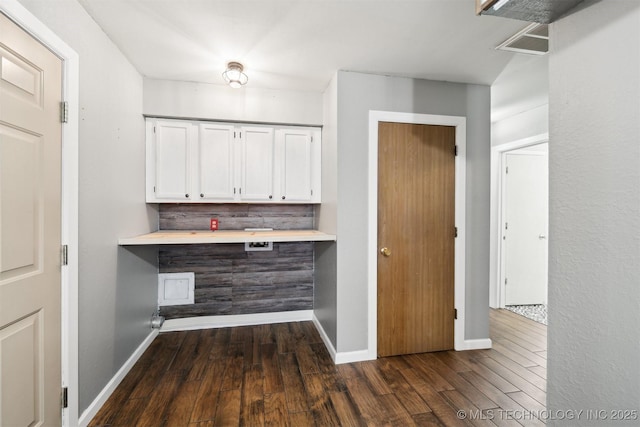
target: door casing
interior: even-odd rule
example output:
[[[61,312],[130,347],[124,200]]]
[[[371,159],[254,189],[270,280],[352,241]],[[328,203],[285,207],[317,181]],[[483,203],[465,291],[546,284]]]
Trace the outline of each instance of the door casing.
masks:
[[[79,413],[78,402],[78,229],[78,118],[79,92],[79,58],[76,52],[16,0],[3,0],[0,4],[0,11],[63,60],[63,99],[68,102],[68,121],[62,127],[62,213],[61,234],[62,244],[68,246],[68,264],[61,268],[62,315],[61,324],[62,341],[61,345],[62,375],[62,386],[68,388],[68,407],[62,412],[62,426],[78,426]]]
[[[458,233],[455,243],[455,274],[454,287],[457,318],[454,322],[454,350],[461,350],[487,348],[491,346],[491,339],[465,340],[464,330],[465,314],[465,231],[466,209],[465,205],[466,155],[466,117],[379,111],[371,110],[369,114],[368,199],[368,277],[367,281],[368,285],[368,359],[372,360],[377,358],[377,301],[378,219],[377,215],[378,203],[378,130],[379,121],[391,122],[451,126],[455,127],[455,135],[458,152],[455,161],[455,221]]]

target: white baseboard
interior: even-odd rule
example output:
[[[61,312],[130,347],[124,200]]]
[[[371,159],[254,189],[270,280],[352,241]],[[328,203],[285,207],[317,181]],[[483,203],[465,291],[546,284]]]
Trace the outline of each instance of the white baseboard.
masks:
[[[375,355],[371,355],[368,349],[349,352],[337,352],[335,348],[323,328],[320,322],[314,314],[312,319],[316,328],[318,331],[326,347],[329,352],[334,364],[342,364],[376,359]]]
[[[378,358],[374,355],[371,355],[368,349],[366,350],[362,350],[347,352],[341,352],[337,353],[336,358],[334,361],[335,364],[340,364],[357,362],[369,360],[374,360]]]
[[[300,310],[295,311],[234,315],[205,316],[175,319],[166,320],[163,325],[160,331],[165,332],[216,328],[279,323],[299,321],[310,321],[313,317],[313,310]]]
[[[94,400],[80,416],[78,422],[80,427],[86,427],[111,395],[127,374],[150,345],[158,334],[158,330],[152,330],[149,334],[129,358],[106,385]]]
[[[336,350],[317,317],[316,317],[314,312],[312,320],[324,343],[332,359],[335,364],[336,358]]]
[[[484,339],[480,339],[464,340],[464,348],[455,350],[463,350],[461,351],[467,350],[488,349],[492,349],[492,343],[491,339],[488,338]]]

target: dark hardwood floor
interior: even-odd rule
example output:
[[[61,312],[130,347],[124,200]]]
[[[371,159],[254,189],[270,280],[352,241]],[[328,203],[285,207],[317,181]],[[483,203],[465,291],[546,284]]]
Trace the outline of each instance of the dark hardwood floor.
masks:
[[[493,349],[458,352],[452,351],[401,356],[335,366],[312,323],[305,322],[166,333],[159,335],[91,422],[90,426],[206,427],[211,426],[412,426],[494,426],[544,425],[534,415],[545,409],[546,385],[546,327],[505,310],[490,310]]]

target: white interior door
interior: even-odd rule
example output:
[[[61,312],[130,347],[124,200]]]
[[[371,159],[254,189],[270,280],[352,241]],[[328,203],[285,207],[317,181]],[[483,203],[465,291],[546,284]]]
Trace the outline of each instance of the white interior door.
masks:
[[[547,238],[548,222],[548,157],[545,152],[515,152],[505,153],[505,166],[504,171],[502,256],[505,291],[505,305],[547,304],[547,286],[548,242]]]
[[[60,103],[62,96],[62,61],[0,13],[0,426],[61,425],[60,391],[61,387],[61,282],[60,263],[61,233],[61,142]]]

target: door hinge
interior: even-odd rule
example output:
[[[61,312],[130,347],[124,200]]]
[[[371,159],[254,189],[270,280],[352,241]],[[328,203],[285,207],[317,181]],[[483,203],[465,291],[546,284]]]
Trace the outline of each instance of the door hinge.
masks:
[[[310,142],[313,143],[313,136],[310,137]]]
[[[63,101],[61,102],[60,103],[60,119],[61,123],[68,123],[68,103],[67,101]]]
[[[458,147],[456,144],[454,147],[454,156],[457,156],[458,154]]]
[[[156,186],[153,187],[153,192],[156,193]]]
[[[505,170],[505,172],[507,175],[509,170],[508,166],[507,166]]]
[[[454,227],[454,238],[457,238],[458,236],[458,228],[456,227]]]
[[[458,318],[457,309],[454,309],[454,319],[457,320]]]
[[[153,132],[155,135],[156,131],[156,126],[153,126]]]
[[[64,410],[64,408],[68,408],[68,389],[67,387],[63,387],[61,393],[61,406]]]
[[[62,245],[61,252],[61,265],[64,266],[68,265],[68,245]]]
[[[505,279],[505,284],[506,286],[508,281],[506,277]]]

